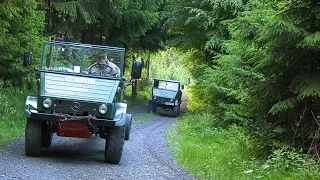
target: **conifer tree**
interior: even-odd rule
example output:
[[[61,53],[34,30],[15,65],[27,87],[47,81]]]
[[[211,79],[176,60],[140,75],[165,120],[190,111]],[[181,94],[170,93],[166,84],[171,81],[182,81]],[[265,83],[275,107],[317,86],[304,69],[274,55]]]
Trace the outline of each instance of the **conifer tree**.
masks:
[[[86,43],[99,44],[115,46],[129,47],[139,40],[140,37],[145,35],[147,31],[152,29],[159,21],[158,9],[162,3],[162,0],[150,1],[147,2],[142,0],[137,1],[119,0],[121,1],[103,0],[67,0],[69,1],[52,0],[53,6],[62,20],[57,24],[54,32],[58,34],[65,34],[69,41],[78,41]]]
[[[36,0],[22,0],[18,1],[14,0],[6,0],[0,4],[0,43],[0,78],[6,82],[12,85],[20,85],[31,81],[35,79],[32,75],[33,70],[32,72],[31,68],[26,68],[22,66],[22,60],[24,52],[30,51],[35,53],[33,54],[34,58],[33,57],[34,64],[37,64],[38,58],[40,53],[38,53],[42,43],[43,38],[42,34],[44,25],[44,12],[38,10],[37,4]]]
[[[262,132],[273,132],[272,134],[276,139],[288,141],[294,139],[297,146],[306,149],[314,149],[318,144],[311,144],[317,141],[316,137],[319,127],[317,117],[319,106],[319,64],[319,37],[318,15],[316,9],[319,8],[314,0],[310,1],[274,1],[264,2],[251,0],[247,7],[246,11],[234,20],[229,22],[229,28],[232,35],[231,39],[226,45],[229,54],[221,56],[218,61],[218,66],[212,71],[212,82],[216,84],[215,88],[221,90],[225,97],[231,97],[231,103],[223,100],[222,105],[224,114],[229,115],[224,117],[225,121],[231,118],[257,126],[265,130]]]
[[[168,30],[168,39],[167,44],[178,48],[192,55],[185,57],[189,63],[189,70],[195,82],[191,88],[193,93],[194,101],[192,99],[188,109],[195,111],[202,111],[207,110],[213,112],[211,107],[215,107],[217,104],[211,100],[212,94],[211,83],[207,83],[208,87],[205,87],[205,79],[211,79],[208,75],[207,69],[210,70],[212,66],[216,64],[215,57],[220,54],[225,54],[223,43],[230,38],[226,24],[221,23],[225,20],[232,19],[236,17],[239,12],[243,11],[246,1],[236,0],[205,0],[201,1],[185,0],[180,1],[168,1],[167,9],[163,14],[162,18],[165,19],[164,27]]]

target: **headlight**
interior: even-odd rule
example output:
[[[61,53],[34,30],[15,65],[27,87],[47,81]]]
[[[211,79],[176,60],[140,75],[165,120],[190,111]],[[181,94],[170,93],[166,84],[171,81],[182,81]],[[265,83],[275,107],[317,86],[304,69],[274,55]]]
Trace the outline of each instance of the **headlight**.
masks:
[[[43,102],[43,107],[48,108],[50,108],[52,104],[52,102],[50,98],[46,98]]]
[[[156,99],[156,96],[154,96],[154,99]]]
[[[106,104],[102,104],[99,108],[99,112],[102,114],[105,114],[106,113],[108,109],[107,110],[107,105]]]

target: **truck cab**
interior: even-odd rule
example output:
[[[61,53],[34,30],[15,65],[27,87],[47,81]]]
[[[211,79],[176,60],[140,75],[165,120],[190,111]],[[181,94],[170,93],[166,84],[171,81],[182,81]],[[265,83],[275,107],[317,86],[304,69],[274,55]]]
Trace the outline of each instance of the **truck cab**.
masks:
[[[179,81],[162,79],[160,78],[155,78],[153,84],[152,92],[148,105],[148,111],[150,112],[157,113],[157,108],[162,108],[162,109],[167,111],[171,110],[173,116],[177,117],[180,113],[180,108],[182,93],[183,86],[181,85]]]

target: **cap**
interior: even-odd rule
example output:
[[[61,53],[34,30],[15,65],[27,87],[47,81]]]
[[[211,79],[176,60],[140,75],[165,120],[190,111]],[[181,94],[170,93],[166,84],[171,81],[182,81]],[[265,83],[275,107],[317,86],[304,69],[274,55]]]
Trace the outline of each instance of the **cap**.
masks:
[[[100,52],[95,56],[98,57],[107,57],[107,53],[105,52]]]

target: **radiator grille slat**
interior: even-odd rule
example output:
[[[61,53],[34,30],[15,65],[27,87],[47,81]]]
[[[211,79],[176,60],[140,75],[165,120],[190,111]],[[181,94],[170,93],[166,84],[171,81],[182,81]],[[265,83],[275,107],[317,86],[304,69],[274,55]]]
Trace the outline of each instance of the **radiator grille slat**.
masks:
[[[114,97],[119,84],[119,80],[99,79],[88,77],[80,77],[69,75],[58,74],[48,73],[43,73],[44,83],[44,87],[41,91],[41,95],[46,96],[59,98],[66,99],[75,99],[81,101],[92,101],[99,102],[112,103]]]

